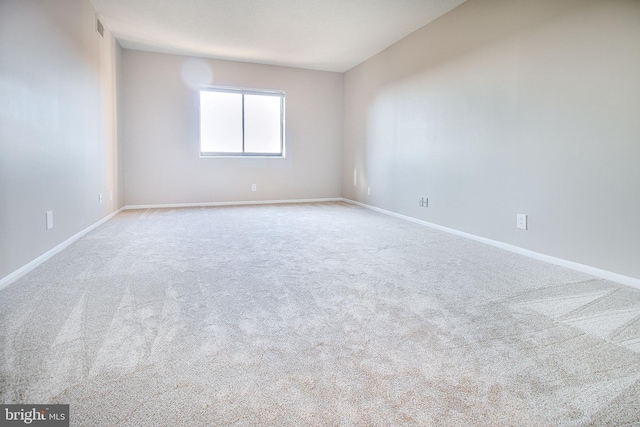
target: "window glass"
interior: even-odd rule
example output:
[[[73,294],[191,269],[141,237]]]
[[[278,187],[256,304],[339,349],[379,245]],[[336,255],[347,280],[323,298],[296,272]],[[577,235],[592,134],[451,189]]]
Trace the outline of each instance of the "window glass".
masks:
[[[263,91],[251,89],[242,89],[207,87],[203,87],[200,92],[200,156],[249,156],[253,155],[274,156],[284,156],[284,93],[279,91]]]
[[[244,102],[245,128],[245,134],[244,138],[246,152],[261,153],[280,153],[281,135],[280,123],[281,98],[278,96],[266,96],[246,94]]]
[[[216,92],[210,91],[201,91],[201,152],[216,152],[225,153],[242,152],[242,95],[235,93]]]

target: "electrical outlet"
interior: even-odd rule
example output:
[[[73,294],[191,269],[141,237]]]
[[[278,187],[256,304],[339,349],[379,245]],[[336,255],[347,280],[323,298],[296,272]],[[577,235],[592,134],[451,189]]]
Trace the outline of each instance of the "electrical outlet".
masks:
[[[419,201],[419,206],[422,207],[428,207],[428,198],[424,197],[422,197]]]
[[[49,230],[53,228],[53,211],[47,211],[46,214],[46,229]]]
[[[517,228],[526,230],[528,229],[527,220],[527,215],[525,214],[517,214]]]
[[[99,193],[99,204],[102,204],[103,200],[103,194],[101,193]]]
[[[368,195],[371,195],[371,191],[369,186],[367,190]]]
[[[252,184],[251,189],[252,193],[253,192],[257,191],[257,187],[256,184]]]

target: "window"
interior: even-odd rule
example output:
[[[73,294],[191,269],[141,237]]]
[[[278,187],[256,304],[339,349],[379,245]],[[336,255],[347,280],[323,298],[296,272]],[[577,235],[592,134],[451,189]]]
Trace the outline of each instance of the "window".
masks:
[[[273,91],[216,87],[200,87],[200,155],[204,157],[217,156],[267,156],[284,157],[284,91]]]

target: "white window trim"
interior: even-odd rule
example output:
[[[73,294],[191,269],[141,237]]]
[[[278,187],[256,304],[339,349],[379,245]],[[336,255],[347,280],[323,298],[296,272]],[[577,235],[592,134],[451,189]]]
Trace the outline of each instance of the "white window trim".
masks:
[[[201,137],[202,139],[201,130],[203,129],[199,120],[199,137],[198,144],[199,158],[264,158],[277,159],[286,158],[285,151],[285,92],[282,90],[267,90],[252,88],[221,86],[200,85],[199,94],[203,91],[234,93],[239,93],[243,95],[243,151],[244,149],[244,94],[254,95],[275,96],[280,97],[280,153],[258,153],[236,152],[229,153],[221,152],[202,152]]]

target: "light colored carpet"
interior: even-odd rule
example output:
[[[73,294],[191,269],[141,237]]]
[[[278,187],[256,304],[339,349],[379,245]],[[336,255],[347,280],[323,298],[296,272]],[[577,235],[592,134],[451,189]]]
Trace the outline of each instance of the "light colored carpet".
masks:
[[[21,279],[0,292],[0,403],[70,403],[73,426],[262,426],[363,426],[640,425],[640,291],[343,203],[125,211]]]

